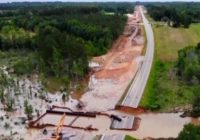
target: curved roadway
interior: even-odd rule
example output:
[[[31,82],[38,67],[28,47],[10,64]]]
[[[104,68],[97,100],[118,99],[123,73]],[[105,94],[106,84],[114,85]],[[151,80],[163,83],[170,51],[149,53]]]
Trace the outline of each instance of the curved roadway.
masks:
[[[154,51],[154,38],[153,31],[151,25],[148,21],[144,15],[142,8],[143,7],[140,7],[140,11],[142,16],[143,22],[145,28],[147,40],[146,53],[143,60],[140,65],[136,75],[128,91],[126,96],[121,103],[121,106],[125,106],[135,108],[137,108],[141,99],[142,96],[148,79],[153,61]]]

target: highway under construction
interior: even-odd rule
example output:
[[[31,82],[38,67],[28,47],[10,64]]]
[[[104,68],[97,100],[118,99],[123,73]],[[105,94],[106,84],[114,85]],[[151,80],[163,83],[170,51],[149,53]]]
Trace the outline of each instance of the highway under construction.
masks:
[[[113,134],[113,132],[121,131],[128,132],[136,131],[139,127],[141,119],[132,114],[128,114],[115,110],[117,105],[118,106],[137,108],[143,92],[151,67],[153,51],[152,40],[153,42],[152,32],[151,28],[143,13],[142,7],[138,6],[135,9],[134,14],[128,14],[128,21],[123,34],[114,44],[112,49],[105,55],[93,58],[91,68],[94,72],[90,79],[89,87],[89,91],[85,93],[75,105],[65,106],[53,106],[47,110],[34,121],[29,122],[29,128],[32,128],[41,130],[39,134],[34,137],[34,139],[46,139],[50,137],[53,139],[61,139],[68,138],[76,140],[82,139],[89,140],[95,138],[102,140],[123,140],[126,135],[118,134]],[[142,51],[144,47],[144,31],[141,24],[143,19],[144,29],[148,32],[147,37],[147,47],[145,55],[142,57]],[[108,131],[108,134],[98,134],[103,131]],[[104,83],[107,87],[104,87]]]

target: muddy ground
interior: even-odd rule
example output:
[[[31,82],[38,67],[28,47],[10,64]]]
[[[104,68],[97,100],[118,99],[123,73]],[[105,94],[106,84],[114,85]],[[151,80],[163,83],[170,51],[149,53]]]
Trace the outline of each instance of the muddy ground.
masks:
[[[81,97],[81,101],[86,105],[85,110],[90,111],[104,111],[114,109],[116,105],[124,93],[127,87],[131,81],[134,77],[135,73],[136,73],[142,57],[142,53],[144,46],[145,40],[143,34],[143,28],[137,23],[142,21],[139,12],[140,11],[136,11],[132,14],[128,14],[128,20],[123,34],[117,39],[113,45],[112,49],[109,50],[107,54],[101,56],[95,57],[91,60],[92,65],[91,66],[94,72],[90,77],[89,86],[89,90]]]

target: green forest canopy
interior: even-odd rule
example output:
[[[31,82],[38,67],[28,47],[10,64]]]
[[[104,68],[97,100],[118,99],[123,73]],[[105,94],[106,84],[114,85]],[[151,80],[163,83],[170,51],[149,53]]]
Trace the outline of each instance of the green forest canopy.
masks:
[[[187,83],[190,84],[199,84],[200,80],[200,43],[195,47],[187,47],[179,51],[178,55],[177,70],[178,76]]]
[[[191,23],[195,23],[200,21],[200,3],[196,3],[190,2],[191,3],[183,2],[175,2],[171,3],[152,3],[146,4],[147,9],[150,16],[156,21],[167,21],[169,26],[178,27],[182,26],[188,28]]]
[[[0,25],[0,51],[7,51],[15,49],[20,50],[25,50],[32,53],[32,55],[28,55],[26,59],[18,60],[13,65],[16,74],[26,74],[34,72],[39,72],[45,74],[46,76],[65,77],[66,81],[73,80],[77,81],[85,75],[88,71],[88,63],[91,57],[103,54],[111,47],[113,41],[122,33],[127,19],[124,14],[133,10],[134,9],[133,4],[125,3],[113,3],[113,6],[108,3],[92,3],[88,4],[78,3],[76,5],[73,3],[56,3],[18,3],[0,4],[0,18],[1,16]],[[105,12],[112,12],[115,14],[109,15],[105,14]]]

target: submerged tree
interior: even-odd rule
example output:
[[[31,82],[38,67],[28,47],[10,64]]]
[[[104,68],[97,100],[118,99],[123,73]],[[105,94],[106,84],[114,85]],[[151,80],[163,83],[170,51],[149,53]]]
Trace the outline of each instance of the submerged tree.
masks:
[[[29,120],[32,116],[33,110],[33,108],[31,104],[29,105],[27,100],[25,100],[24,103],[24,108],[25,110],[24,111],[28,118]]]

